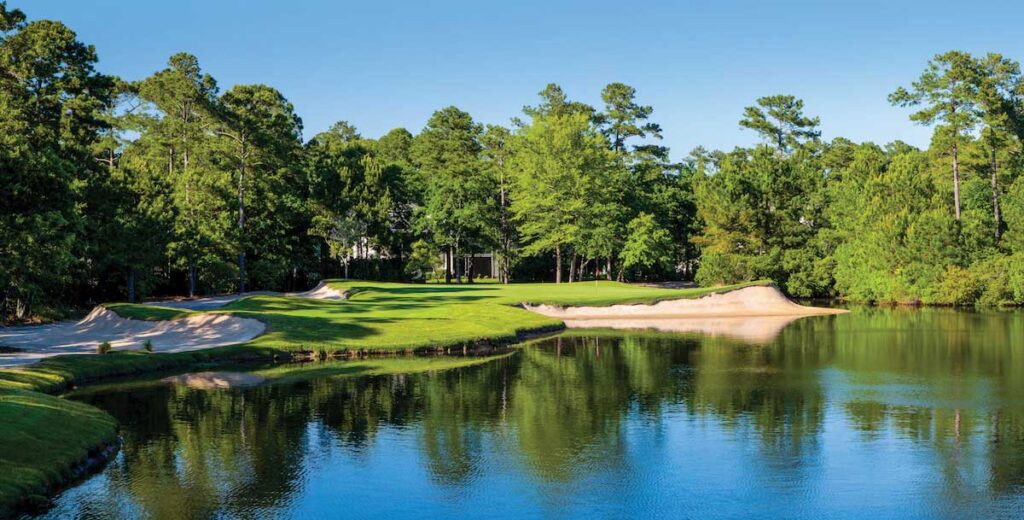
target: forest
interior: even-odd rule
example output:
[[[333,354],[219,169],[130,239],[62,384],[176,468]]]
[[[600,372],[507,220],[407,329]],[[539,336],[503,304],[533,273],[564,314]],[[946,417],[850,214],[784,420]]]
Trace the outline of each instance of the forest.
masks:
[[[223,86],[189,53],[170,55],[165,67],[144,78],[118,78],[97,70],[97,51],[59,21],[33,20],[0,0],[0,309],[4,322],[57,317],[71,309],[103,301],[136,301],[156,295],[196,295],[262,289],[299,290],[327,277],[474,284],[474,256],[493,255],[497,281],[686,280],[708,286],[769,278],[791,296],[840,298],[855,302],[997,306],[1024,303],[1024,181],[1020,181],[1024,133],[1024,83],[1018,63],[995,52],[978,56],[954,50],[921,59],[923,70],[913,84],[892,87],[891,105],[934,131],[929,148],[821,138],[820,121],[793,95],[765,95],[739,111],[738,125],[761,137],[762,145],[724,150],[694,149],[675,162],[661,140],[655,112],[630,85],[612,82],[600,90],[600,107],[575,101],[555,83],[544,86],[535,102],[503,125],[483,124],[456,106],[439,108],[419,129],[398,128],[371,138],[344,120],[309,138],[285,94],[266,84]]]

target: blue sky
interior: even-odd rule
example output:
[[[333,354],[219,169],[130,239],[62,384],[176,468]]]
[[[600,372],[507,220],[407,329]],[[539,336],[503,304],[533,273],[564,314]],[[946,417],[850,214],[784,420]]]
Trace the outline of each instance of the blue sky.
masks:
[[[305,124],[306,139],[341,119],[349,121],[371,138],[399,125],[418,132],[434,110],[453,103],[486,123],[506,123],[549,82],[560,83],[572,98],[598,105],[601,87],[618,80],[637,87],[640,101],[654,106],[654,120],[663,125],[666,144],[678,160],[696,145],[726,149],[755,142],[756,136],[736,124],[744,107],[763,94],[788,93],[805,99],[808,114],[821,116],[824,137],[883,142],[898,139],[926,146],[930,132],[907,121],[907,111],[889,106],[885,96],[896,87],[913,81],[931,55],[954,48],[980,53],[995,51],[1024,61],[1023,7],[1015,2],[991,1],[982,6],[966,2],[928,1],[657,2],[555,1],[362,1],[293,0],[288,2],[229,0],[9,0],[9,6],[22,8],[31,18],[60,18],[99,51],[101,70],[136,80],[164,67],[167,57],[178,51],[192,52],[225,89],[237,83],[265,83],[277,88],[292,101]]]

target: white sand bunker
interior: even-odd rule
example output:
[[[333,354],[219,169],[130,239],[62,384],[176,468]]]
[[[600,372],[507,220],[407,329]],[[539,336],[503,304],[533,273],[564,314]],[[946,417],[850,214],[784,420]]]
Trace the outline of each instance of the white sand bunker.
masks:
[[[742,317],[777,316],[802,316],[839,314],[849,312],[842,309],[825,308],[801,306],[789,300],[774,286],[753,286],[732,291],[704,296],[699,298],[668,300],[648,305],[615,305],[603,307],[563,307],[544,305],[523,305],[527,309],[551,317],[572,320],[603,318],[671,318]]]
[[[293,297],[328,300],[343,300],[347,298],[346,292],[331,288],[326,282],[320,282],[317,286],[308,291],[284,293],[269,291],[257,291],[183,300],[163,300],[146,302],[147,304],[168,307],[202,311],[203,310],[211,310],[220,308],[234,301],[248,296],[265,295],[280,295]]]
[[[182,352],[235,344],[251,340],[264,332],[266,325],[256,319],[241,318],[225,314],[204,314],[166,321],[146,321],[126,319],[103,307],[96,307],[87,317],[78,322],[62,322],[50,325],[0,328],[0,345],[17,348],[20,352],[0,353],[0,367],[32,363],[48,357],[65,354],[96,353],[97,346],[104,341],[109,341],[114,350],[142,349],[147,340],[151,342],[155,352]]]
[[[337,290],[332,288],[325,282],[320,282],[317,286],[310,290],[302,292],[284,293],[286,296],[326,300],[343,300],[347,298],[347,292]]]

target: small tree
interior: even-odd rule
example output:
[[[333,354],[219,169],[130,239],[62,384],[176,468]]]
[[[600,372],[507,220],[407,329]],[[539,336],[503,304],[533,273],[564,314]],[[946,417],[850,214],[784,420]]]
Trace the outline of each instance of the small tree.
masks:
[[[774,95],[757,99],[757,106],[750,106],[745,108],[744,115],[740,122],[740,126],[754,130],[777,147],[779,153],[785,154],[796,148],[805,140],[816,140],[820,135],[818,128],[820,121],[818,117],[808,117],[803,114],[804,102],[791,95]]]
[[[407,260],[404,268],[407,275],[414,280],[421,280],[426,281],[434,276],[437,270],[441,268],[440,253],[438,249],[434,247],[427,241],[422,239],[412,244],[410,253]]]
[[[313,219],[313,225],[309,232],[312,235],[322,237],[328,245],[331,257],[337,259],[343,264],[344,272],[344,278],[349,278],[349,266],[354,249],[367,232],[367,225],[357,218],[350,210],[343,216],[337,217],[325,212],[319,212]]]
[[[108,354],[112,349],[112,344],[108,341],[103,341],[97,345],[97,354]]]
[[[670,266],[673,257],[672,253],[674,245],[670,233],[659,226],[652,215],[646,213],[642,213],[631,221],[629,225],[630,233],[622,251],[622,269],[634,268],[641,269],[649,269],[656,266]]]

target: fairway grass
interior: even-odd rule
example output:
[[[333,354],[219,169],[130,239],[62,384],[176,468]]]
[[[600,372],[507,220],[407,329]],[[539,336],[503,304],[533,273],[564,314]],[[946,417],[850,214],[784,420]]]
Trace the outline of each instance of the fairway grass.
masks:
[[[260,320],[268,325],[267,332],[244,345],[291,351],[364,352],[411,351],[459,346],[485,341],[511,342],[526,333],[562,328],[562,321],[521,309],[520,304],[567,306],[605,306],[617,304],[650,304],[665,300],[693,298],[765,283],[759,282],[714,288],[669,289],[603,281],[566,284],[464,284],[460,285],[416,284],[352,281],[330,281],[329,286],[347,294],[349,299],[337,301],[265,295],[249,296],[230,303],[216,312]],[[146,305],[116,304],[107,307],[123,317],[148,320],[185,317],[192,312]]]
[[[572,284],[465,284],[461,285],[409,284],[354,281],[330,281],[328,285],[347,294],[347,300],[324,300],[286,296],[256,295],[242,298],[212,312],[257,319],[267,324],[267,333],[240,345],[173,353],[125,351],[101,355],[70,355],[53,357],[24,368],[0,370],[0,512],[1,518],[32,496],[48,494],[69,479],[90,454],[116,440],[116,422],[106,413],[93,407],[48,395],[98,380],[170,370],[186,371],[249,360],[287,358],[298,352],[324,354],[413,352],[485,344],[510,344],[530,333],[560,329],[563,322],[522,309],[520,304],[543,304],[559,306],[603,306],[617,304],[648,304],[671,299],[694,298],[767,282],[706,289],[669,289],[608,282],[580,282]],[[282,366],[255,372],[269,380],[283,382],[314,377],[347,376],[441,370],[487,361],[491,358],[416,358],[400,357]],[[188,317],[197,311],[148,305],[119,303],[104,305],[126,319],[165,320]]]

